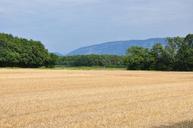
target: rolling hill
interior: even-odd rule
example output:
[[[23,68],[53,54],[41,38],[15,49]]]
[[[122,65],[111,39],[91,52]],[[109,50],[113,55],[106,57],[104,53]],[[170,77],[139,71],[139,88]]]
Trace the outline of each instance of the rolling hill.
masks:
[[[135,40],[121,41],[107,42],[95,45],[88,46],[86,47],[82,47],[71,52],[66,55],[72,56],[75,55],[80,55],[97,54],[101,54],[118,55],[123,55],[125,54],[127,49],[132,46],[140,46],[148,48],[152,47],[154,44],[159,42],[160,43],[164,45],[167,43],[167,39],[165,38],[150,38],[152,39],[142,40]]]

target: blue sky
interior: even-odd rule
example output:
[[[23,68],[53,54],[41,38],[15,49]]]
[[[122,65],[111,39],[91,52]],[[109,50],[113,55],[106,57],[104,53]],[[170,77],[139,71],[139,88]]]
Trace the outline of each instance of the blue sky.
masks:
[[[42,41],[49,50],[53,52],[67,53],[72,50],[80,47],[103,42],[121,40],[140,39],[144,39],[152,37],[184,36],[189,33],[193,33],[193,0],[0,0],[0,32],[12,33],[14,35]]]

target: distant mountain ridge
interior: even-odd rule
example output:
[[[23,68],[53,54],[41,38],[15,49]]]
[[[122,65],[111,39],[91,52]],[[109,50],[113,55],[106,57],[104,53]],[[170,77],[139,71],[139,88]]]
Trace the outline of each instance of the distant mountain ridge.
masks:
[[[103,55],[101,54],[116,55],[125,55],[128,48],[132,46],[139,46],[147,48],[153,47],[152,46],[157,43],[161,43],[162,45],[166,45],[167,41],[167,39],[165,38],[150,38],[152,39],[142,40],[135,40],[121,41],[107,42],[99,44],[89,46],[85,47],[82,47],[71,52],[66,55],[72,56],[75,55],[83,55],[96,54]]]
[[[58,52],[56,52],[52,53],[58,56],[65,56],[63,54]]]

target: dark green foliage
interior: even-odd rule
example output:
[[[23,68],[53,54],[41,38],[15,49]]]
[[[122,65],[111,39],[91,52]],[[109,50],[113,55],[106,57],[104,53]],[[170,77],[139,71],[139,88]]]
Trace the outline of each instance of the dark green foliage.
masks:
[[[34,68],[36,67],[52,65],[53,63],[54,62],[50,62],[52,56],[50,56],[47,49],[45,49],[45,48],[41,42],[37,41],[29,40],[21,38],[15,37],[9,34],[0,33],[0,67],[30,67]]]
[[[190,35],[187,35],[185,39],[184,38],[184,42],[180,45],[177,55],[176,53],[176,65],[175,69],[178,70],[193,71],[193,35],[189,34]]]
[[[137,70],[156,70],[175,71],[193,71],[193,35],[189,34],[184,38],[177,37],[173,38],[168,38],[168,43],[165,47],[160,44],[159,43],[154,45],[151,49],[147,49],[142,47],[136,47],[138,46],[131,47],[128,49],[128,53],[126,59],[127,67],[128,69]]]
[[[159,43],[158,43],[154,45],[150,51],[150,53],[153,58],[153,63],[151,65],[151,69],[162,70],[166,70],[167,68],[167,66],[164,58],[166,58],[163,56],[166,56],[164,49],[164,47]]]
[[[62,57],[58,63],[59,65],[72,66],[95,66],[112,67],[124,67],[124,58],[123,56],[107,55],[79,55],[75,56],[66,56]]]
[[[146,48],[141,47],[137,46],[132,46],[134,47],[130,47],[128,50],[127,59],[126,58],[127,67],[128,69],[137,70],[141,70],[150,69],[150,65],[152,62],[153,61],[152,58],[151,54],[150,54],[148,49]]]
[[[50,53],[48,58],[46,62],[46,65],[45,66],[49,68],[54,68],[57,63],[59,59],[59,56],[55,55],[57,54],[51,53]]]

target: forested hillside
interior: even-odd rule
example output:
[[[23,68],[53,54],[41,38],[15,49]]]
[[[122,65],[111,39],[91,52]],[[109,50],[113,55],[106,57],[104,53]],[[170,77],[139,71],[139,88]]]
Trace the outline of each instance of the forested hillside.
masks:
[[[48,51],[41,42],[32,40],[28,40],[23,38],[15,37],[10,34],[8,34],[0,33],[0,66],[3,67],[36,67],[47,66],[51,66],[55,64],[55,60],[56,56],[52,54],[48,53]]]
[[[122,55],[126,55],[127,49],[130,47],[134,46],[138,46],[146,48],[151,48],[154,44],[159,43],[163,44],[161,45],[166,45],[167,43],[167,39],[165,38],[150,38],[152,39],[142,40],[135,40],[121,41],[117,41],[102,43],[94,45],[83,47],[80,48],[73,51],[68,54],[69,56],[76,55],[89,55],[93,54],[102,55],[117,55],[121,56]]]

